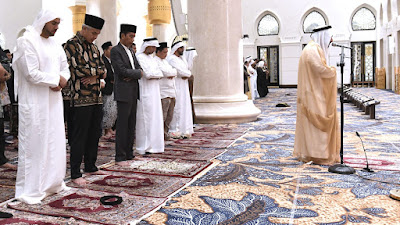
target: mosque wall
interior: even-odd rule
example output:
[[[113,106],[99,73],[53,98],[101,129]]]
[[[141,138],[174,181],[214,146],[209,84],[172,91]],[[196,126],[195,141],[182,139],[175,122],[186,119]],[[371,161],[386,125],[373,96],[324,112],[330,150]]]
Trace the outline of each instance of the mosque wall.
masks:
[[[350,46],[351,42],[359,42],[376,41],[378,29],[365,31],[353,31],[351,25],[352,18],[355,12],[360,8],[365,7],[372,11],[376,18],[378,28],[378,17],[379,1],[373,0],[360,0],[350,1],[344,0],[330,1],[308,0],[297,1],[295,0],[287,0],[283,2],[278,0],[262,1],[264,0],[242,0],[242,8],[243,34],[248,34],[249,38],[244,38],[244,55],[249,56],[258,57],[257,46],[279,46],[279,86],[292,86],[297,85],[297,68],[302,49],[310,40],[310,34],[303,31],[303,23],[306,17],[310,12],[315,11],[319,12],[325,19],[326,23],[333,27],[332,32],[334,41],[341,44]],[[274,15],[279,25],[279,32],[277,35],[265,36],[258,35],[258,25],[261,19],[268,14]],[[341,48],[331,48],[330,49],[330,64],[335,65],[340,59]],[[345,60],[344,83],[350,83],[351,60],[348,58]],[[340,82],[340,68],[337,68],[338,74],[338,82]],[[346,50],[345,54],[350,57],[350,50]]]
[[[15,0],[11,1],[7,1],[7,3],[2,3],[2,9],[0,15],[0,32],[4,38],[4,43],[2,44],[2,48],[12,50],[15,46],[16,41],[18,34],[22,29],[28,25],[32,24],[34,19],[42,7],[42,0],[32,0],[28,1],[24,0]]]

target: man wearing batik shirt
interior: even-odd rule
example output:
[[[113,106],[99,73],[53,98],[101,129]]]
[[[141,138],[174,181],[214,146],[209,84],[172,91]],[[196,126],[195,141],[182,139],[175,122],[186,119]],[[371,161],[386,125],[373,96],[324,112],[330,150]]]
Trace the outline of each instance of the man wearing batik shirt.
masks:
[[[68,59],[69,67],[71,74],[71,105],[68,129],[71,129],[69,140],[71,148],[70,158],[71,168],[71,177],[74,182],[79,185],[85,185],[87,181],[81,177],[80,166],[84,157],[84,171],[88,173],[95,174],[101,173],[95,165],[97,158],[98,143],[102,130],[101,123],[103,114],[102,107],[102,100],[100,88],[100,79],[104,79],[106,75],[105,70],[105,66],[97,46],[93,43],[97,38],[104,24],[104,19],[92,15],[86,14],[84,23],[80,32],[79,30],[74,37],[67,41],[64,48]]]

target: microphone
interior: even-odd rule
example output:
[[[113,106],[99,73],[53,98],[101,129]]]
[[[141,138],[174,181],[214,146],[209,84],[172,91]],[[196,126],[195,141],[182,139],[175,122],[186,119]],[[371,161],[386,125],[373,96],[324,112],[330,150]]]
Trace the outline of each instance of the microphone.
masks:
[[[352,49],[354,48],[351,47],[342,45],[332,42],[332,46],[337,47],[345,48]]]
[[[360,138],[363,148],[366,160],[367,165],[366,168],[363,168],[363,171],[369,172],[373,173],[371,172],[375,172],[373,170],[369,168],[369,166],[367,156],[366,151],[364,147],[363,141],[359,133],[356,131],[356,135]]]

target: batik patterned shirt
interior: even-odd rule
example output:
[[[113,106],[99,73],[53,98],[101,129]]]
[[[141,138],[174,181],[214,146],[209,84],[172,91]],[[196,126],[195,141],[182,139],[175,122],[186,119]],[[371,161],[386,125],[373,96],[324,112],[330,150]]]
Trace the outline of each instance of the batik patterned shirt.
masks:
[[[100,79],[105,72],[105,65],[102,59],[98,48],[95,44],[87,42],[83,36],[78,32],[74,37],[67,41],[64,47],[67,56],[70,72],[71,70],[70,88],[71,106],[75,107],[93,105],[98,104],[102,104],[102,98],[100,88]],[[80,79],[92,76],[97,76],[96,82],[86,85],[85,86]]]

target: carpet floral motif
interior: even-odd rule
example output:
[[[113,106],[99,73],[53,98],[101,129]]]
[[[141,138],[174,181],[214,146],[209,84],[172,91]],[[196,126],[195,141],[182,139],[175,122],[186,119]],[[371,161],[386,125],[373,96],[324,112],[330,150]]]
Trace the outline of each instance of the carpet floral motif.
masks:
[[[193,177],[205,168],[209,166],[212,163],[205,161],[200,161],[177,159],[168,159],[156,158],[138,157],[133,160],[129,161],[130,165],[128,167],[124,167],[117,165],[113,165],[104,169],[109,171],[124,172],[132,172],[148,174],[159,175],[163,175],[183,177],[189,178]]]
[[[18,210],[28,212],[45,215],[49,215],[61,217],[70,217],[88,222],[104,224],[126,224],[132,221],[135,221],[148,212],[162,204],[167,199],[163,198],[141,197],[120,194],[123,199],[122,203],[114,206],[108,205],[102,205],[100,202],[100,198],[110,194],[105,192],[98,192],[87,190],[80,190],[72,189],[72,190],[57,194],[46,198],[39,204],[30,205],[25,203],[19,202],[10,203],[8,207]]]
[[[84,187],[91,190],[100,191],[114,193],[118,194],[124,192],[131,195],[143,196],[156,197],[167,197],[186,184],[192,180],[189,178],[172,177],[151,175],[142,174],[126,173],[113,172],[108,175],[93,175],[85,177],[85,178],[89,183]],[[67,185],[71,187],[80,187],[71,182],[70,181]]]

